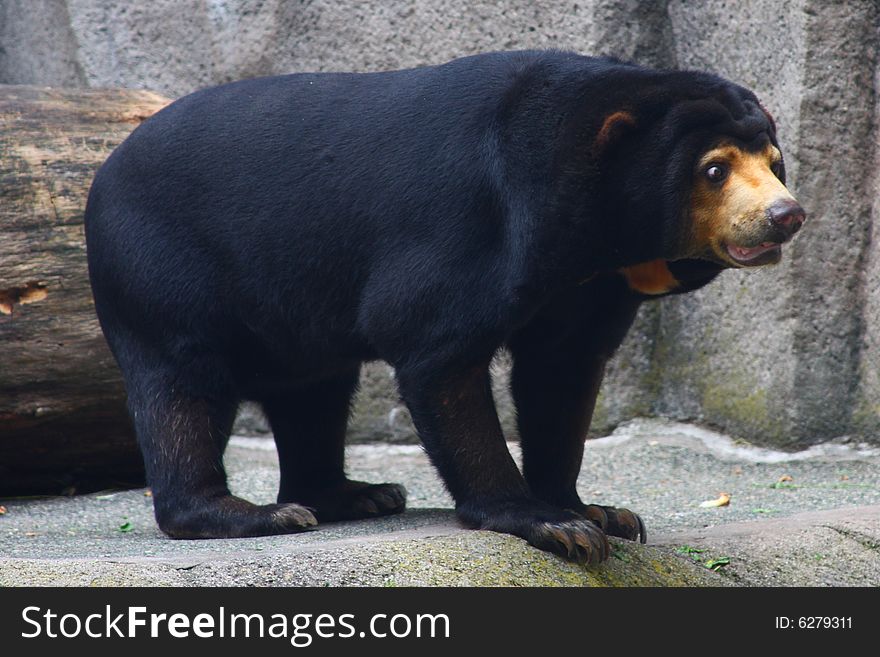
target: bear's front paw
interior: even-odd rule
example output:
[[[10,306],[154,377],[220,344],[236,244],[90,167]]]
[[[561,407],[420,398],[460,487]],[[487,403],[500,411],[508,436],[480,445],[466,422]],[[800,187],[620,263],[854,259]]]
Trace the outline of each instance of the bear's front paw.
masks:
[[[605,533],[593,522],[573,512],[564,510],[533,500],[518,500],[483,504],[464,504],[457,508],[458,515],[468,526],[519,536],[537,548],[556,554],[568,560],[583,564],[597,564],[608,558],[610,549]]]
[[[527,540],[534,546],[547,551],[552,552],[569,560],[584,564],[597,564],[608,558],[610,550],[606,535],[592,522],[578,518],[558,522],[549,522],[543,523],[534,528]]]
[[[584,507],[580,514],[592,521],[608,535],[646,544],[647,536],[645,525],[640,516],[628,509],[591,504]]]

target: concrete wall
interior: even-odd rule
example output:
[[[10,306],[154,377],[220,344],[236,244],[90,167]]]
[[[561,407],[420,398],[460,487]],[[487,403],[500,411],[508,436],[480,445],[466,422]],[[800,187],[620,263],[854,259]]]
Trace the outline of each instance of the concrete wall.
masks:
[[[203,86],[248,76],[307,70],[375,70],[440,62],[460,55],[487,50],[544,47],[613,54],[646,64],[712,70],[754,89],[776,117],[794,192],[810,213],[809,224],[778,267],[752,272],[729,272],[699,293],[645,306],[634,331],[610,368],[594,427],[601,432],[635,415],[658,414],[708,423],[755,442],[787,446],[851,435],[880,441],[880,211],[877,170],[878,6],[874,0],[701,0],[579,0],[575,2],[406,1],[154,0],[149,3],[117,0],[0,0],[0,82],[55,85],[146,87],[173,97]],[[389,368],[378,364],[366,370],[351,437],[412,439],[405,410],[398,404]],[[513,425],[501,363],[497,389],[505,426]]]

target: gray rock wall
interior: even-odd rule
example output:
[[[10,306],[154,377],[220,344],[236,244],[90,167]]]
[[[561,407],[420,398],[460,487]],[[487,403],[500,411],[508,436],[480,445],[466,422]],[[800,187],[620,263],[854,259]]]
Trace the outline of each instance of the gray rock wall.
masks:
[[[875,173],[872,183],[867,191],[867,198],[874,201],[871,214],[869,244],[864,260],[864,278],[862,282],[862,288],[866,293],[861,315],[863,330],[863,335],[857,393],[853,409],[852,431],[859,435],[873,436],[876,442],[878,431],[877,427],[880,414],[880,176]],[[880,149],[875,149],[872,168],[874,172],[880,171]],[[874,126],[880,126],[880,103],[876,103],[874,109]],[[874,91],[880,89],[880,67],[876,69],[873,87]],[[876,143],[877,139],[876,132],[874,138]]]
[[[880,290],[867,284],[865,273],[870,257],[871,216],[875,198],[872,192],[876,136],[874,129],[874,78],[877,68],[878,15],[876,2],[790,2],[782,13],[777,2],[701,2],[702,12],[688,14],[686,2],[670,8],[677,34],[678,62],[681,66],[712,69],[754,88],[779,119],[781,140],[791,163],[791,185],[810,214],[808,229],[788,248],[784,265],[756,272],[729,272],[715,285],[688,298],[663,304],[661,326],[664,380],[655,410],[678,417],[697,417],[735,433],[781,445],[830,438],[855,431],[859,376],[877,368],[878,351],[867,349],[865,306]],[[877,435],[879,415],[862,415],[860,430]]]
[[[777,119],[793,190],[810,213],[808,227],[788,250],[781,266],[753,272],[726,272],[718,282],[695,294],[647,305],[608,373],[593,428],[602,432],[635,415],[658,414],[704,422],[762,444],[795,445],[849,435],[880,441],[880,214],[877,170],[878,8],[876,1],[770,0],[580,0],[576,2],[405,1],[155,0],[147,3],[116,0],[0,0],[0,82],[55,85],[146,87],[174,97],[203,86],[248,76],[307,70],[375,70],[433,63],[484,50],[548,47],[612,54],[647,64],[712,70],[754,89]],[[353,439],[414,437],[405,411],[396,398],[391,372],[382,364],[366,370],[352,428]],[[496,386],[505,426],[514,424],[501,363]]]
[[[0,81],[9,83],[111,87],[144,87],[175,97],[201,87],[243,77],[300,71],[377,70],[437,63],[463,55],[489,50],[533,48],[603,49],[656,64],[671,64],[672,33],[663,2],[581,0],[577,2],[536,3],[525,0],[502,2],[487,0],[406,1],[352,0],[154,0],[148,3],[128,0],[0,0]]]

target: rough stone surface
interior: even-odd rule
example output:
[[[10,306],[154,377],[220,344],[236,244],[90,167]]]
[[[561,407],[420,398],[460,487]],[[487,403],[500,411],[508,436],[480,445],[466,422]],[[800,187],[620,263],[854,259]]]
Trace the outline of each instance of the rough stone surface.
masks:
[[[678,418],[695,418],[761,442],[790,446],[860,431],[864,435],[877,437],[880,416],[866,408],[856,419],[858,377],[877,370],[880,353],[862,338],[868,316],[862,313],[870,296],[875,304],[880,289],[866,285],[865,271],[870,249],[873,161],[874,77],[877,66],[878,15],[875,3],[792,2],[781,12],[775,2],[738,3],[712,0],[695,13],[687,3],[673,3],[670,13],[676,32],[679,66],[713,70],[753,88],[777,117],[792,188],[809,213],[807,230],[788,248],[782,265],[762,271],[725,273],[718,282],[690,296],[662,302],[654,365],[662,377],[653,411]]]
[[[1,0],[0,5],[0,84],[31,84],[73,87],[85,86],[87,82],[81,66],[79,49],[66,2],[55,0]]]
[[[484,50],[547,47],[612,54],[649,64],[712,70],[755,89],[778,121],[792,187],[811,215],[806,230],[788,249],[782,266],[755,272],[730,272],[697,294],[644,307],[632,335],[610,367],[593,428],[600,433],[636,415],[655,414],[709,423],[756,442],[792,447],[850,434],[880,441],[880,335],[880,259],[877,255],[876,101],[880,17],[874,0],[829,3],[819,0],[684,1],[596,0],[550,3],[445,0],[426,2],[235,0],[192,0],[131,3],[114,0],[0,0],[0,82],[64,85],[146,87],[174,97],[203,86],[248,76],[310,70],[374,70],[429,64]],[[366,367],[352,431],[353,439],[413,439],[387,367]],[[498,392],[503,424],[514,425],[508,396]]]
[[[877,201],[880,196],[880,149],[875,147],[873,163],[869,170],[873,173],[873,180],[866,197],[868,201],[874,200],[871,216],[868,246],[863,263],[865,276],[861,282],[863,291],[862,314],[862,325],[864,332],[862,336],[859,385],[853,411],[853,433],[860,435],[877,435],[878,418],[880,418],[880,205]],[[874,126],[880,126],[880,103],[874,102]],[[880,65],[875,72],[873,88],[876,92],[880,87]],[[875,143],[880,141],[875,131]],[[858,201],[864,204],[864,198]]]
[[[174,97],[200,87],[250,76],[300,71],[377,70],[437,63],[462,55],[489,50],[542,47],[605,51],[658,64],[668,64],[672,35],[666,15],[666,2],[641,2],[637,0],[593,0],[540,4],[519,0],[500,3],[492,0],[424,2],[413,0],[393,3],[359,0],[292,2],[281,0],[189,0],[134,3],[114,0],[2,0],[4,24],[0,78],[35,84],[86,84],[90,86],[145,87]],[[22,47],[14,47],[21,36],[26,37]]]
[[[753,586],[847,586],[880,587],[880,574],[876,566],[880,553],[880,505],[828,511],[806,512],[772,522],[742,522],[689,531],[676,532],[659,536],[657,542],[662,546],[685,546],[701,552],[691,552],[703,561],[708,554],[725,555],[731,561],[724,571],[729,583]]]
[[[654,420],[625,424],[611,436],[588,442],[578,489],[584,500],[635,508],[648,523],[648,546],[614,540],[612,559],[598,568],[581,568],[534,549],[515,537],[462,529],[453,518],[450,499],[421,449],[411,445],[358,445],[348,448],[348,471],[359,480],[402,482],[409,492],[407,513],[383,519],[326,524],[304,534],[229,540],[173,541],[159,533],[152,516],[152,501],[142,489],[57,498],[1,500],[7,511],[0,516],[0,585],[156,585],[165,586],[336,585],[651,586],[744,585],[880,585],[877,558],[880,535],[880,450],[856,445],[827,444],[794,454],[755,448],[692,426]],[[233,492],[261,504],[274,500],[278,483],[277,458],[270,439],[233,437],[225,459]],[[731,504],[718,508],[701,508],[700,503],[728,492]],[[708,571],[706,562],[726,556],[731,562],[718,573]],[[518,459],[517,444],[509,445]]]

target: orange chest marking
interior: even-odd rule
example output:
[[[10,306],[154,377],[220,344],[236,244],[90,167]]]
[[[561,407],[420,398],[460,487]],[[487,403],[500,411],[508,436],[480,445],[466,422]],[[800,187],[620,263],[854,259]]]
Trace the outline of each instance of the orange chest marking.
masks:
[[[658,295],[666,293],[676,288],[680,285],[670,271],[665,260],[660,259],[624,268],[619,271],[624,275],[630,288],[641,293],[651,295]]]

